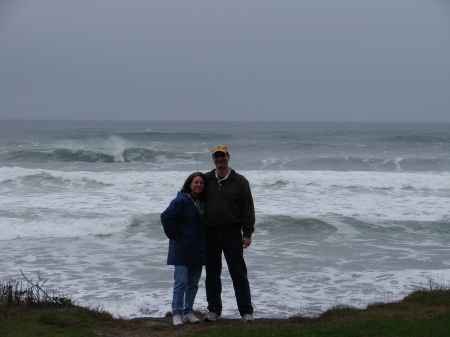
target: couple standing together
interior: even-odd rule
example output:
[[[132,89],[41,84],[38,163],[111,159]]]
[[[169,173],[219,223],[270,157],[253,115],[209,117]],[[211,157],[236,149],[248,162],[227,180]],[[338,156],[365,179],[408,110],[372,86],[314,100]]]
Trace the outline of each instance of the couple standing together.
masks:
[[[205,174],[198,172],[191,174],[187,179],[178,195],[160,216],[165,233],[170,240],[167,264],[175,266],[172,311],[174,325],[180,325],[184,322],[195,323],[200,321],[193,313],[193,306],[203,265],[206,265],[206,279],[205,283],[208,311],[204,319],[205,323],[221,319],[222,305],[221,296],[222,288],[221,277],[223,251],[233,283],[238,309],[243,321],[253,321],[253,310],[246,266],[242,251],[251,244],[251,237],[254,230],[255,216],[253,200],[248,181],[229,167],[230,154],[226,146],[218,145],[212,149],[212,158],[216,168]]]

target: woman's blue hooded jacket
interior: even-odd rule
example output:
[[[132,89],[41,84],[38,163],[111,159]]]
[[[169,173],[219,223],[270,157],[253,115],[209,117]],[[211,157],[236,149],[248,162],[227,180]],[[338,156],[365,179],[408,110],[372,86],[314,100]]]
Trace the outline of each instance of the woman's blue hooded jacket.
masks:
[[[206,247],[203,216],[188,195],[178,192],[177,197],[171,202],[167,208],[161,215],[161,220],[166,236],[170,239],[167,263],[169,265],[192,266],[200,266],[206,264]]]

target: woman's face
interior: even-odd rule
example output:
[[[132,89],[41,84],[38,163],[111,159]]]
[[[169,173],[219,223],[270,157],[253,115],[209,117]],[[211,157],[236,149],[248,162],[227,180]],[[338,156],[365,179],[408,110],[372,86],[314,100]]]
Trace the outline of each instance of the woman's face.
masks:
[[[201,194],[204,188],[204,181],[202,177],[198,176],[196,176],[191,183],[189,187],[190,187],[191,193],[198,196],[200,194]]]

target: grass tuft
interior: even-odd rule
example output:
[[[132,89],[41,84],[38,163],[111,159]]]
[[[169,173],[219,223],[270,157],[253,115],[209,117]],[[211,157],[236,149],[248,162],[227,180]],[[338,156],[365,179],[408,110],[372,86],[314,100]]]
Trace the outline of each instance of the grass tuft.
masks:
[[[44,313],[39,316],[38,321],[39,322],[44,324],[57,326],[63,328],[70,326],[70,324],[67,320],[63,319],[53,312],[47,312],[49,313]]]
[[[415,291],[406,297],[401,301],[404,303],[417,303],[425,305],[435,306],[439,306],[446,305],[448,308],[450,301],[450,289],[445,290],[441,289],[442,290],[419,290]]]

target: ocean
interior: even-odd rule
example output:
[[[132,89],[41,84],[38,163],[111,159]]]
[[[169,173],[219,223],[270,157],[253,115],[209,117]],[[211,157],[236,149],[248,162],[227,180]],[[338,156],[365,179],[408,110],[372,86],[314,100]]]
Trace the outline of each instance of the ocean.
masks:
[[[162,316],[171,309],[173,267],[166,265],[168,241],[163,232],[159,216],[176,194],[189,174],[195,171],[210,171],[213,167],[210,153],[213,146],[223,144],[230,148],[230,166],[249,180],[256,208],[256,227],[252,244],[245,252],[256,317],[284,317],[299,313],[315,315],[335,305],[353,305],[359,307],[378,301],[399,300],[418,286],[449,285],[450,274],[450,124],[250,122],[76,121],[22,121],[0,120],[0,277],[22,279],[21,271],[30,279],[46,279],[45,288],[61,290],[78,302],[98,305],[118,317]],[[224,317],[238,317],[231,281],[224,262],[223,277]],[[205,310],[206,305],[203,273],[194,309]]]

